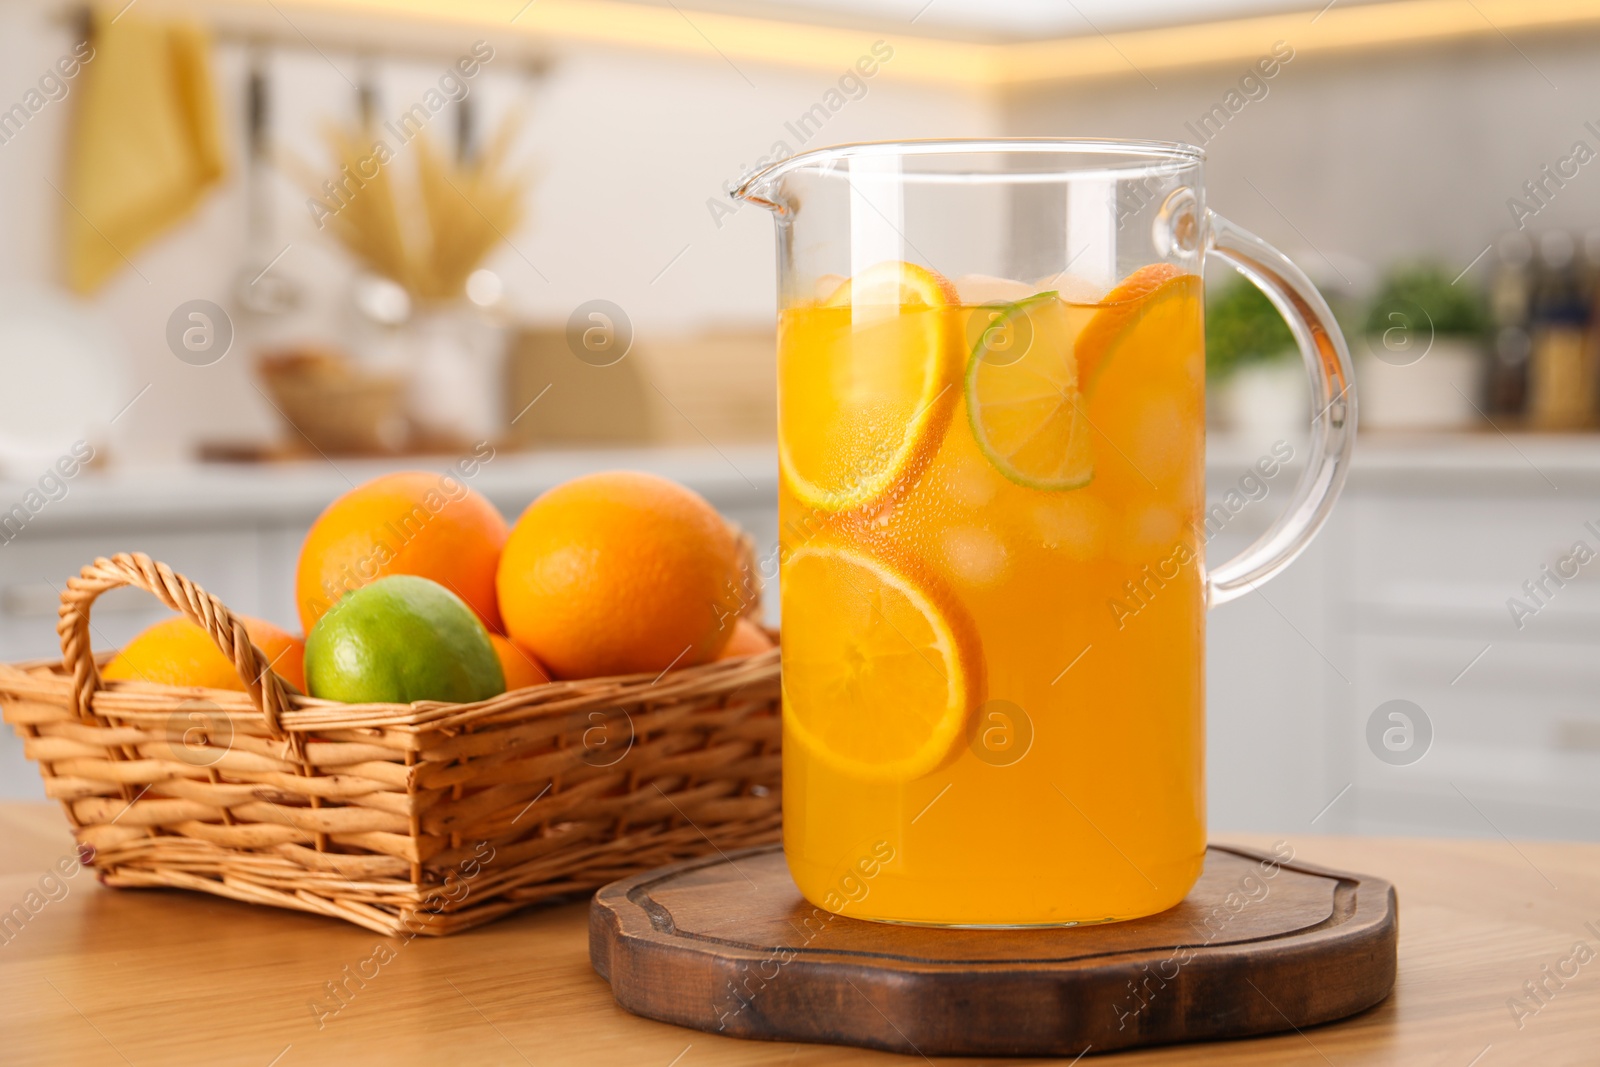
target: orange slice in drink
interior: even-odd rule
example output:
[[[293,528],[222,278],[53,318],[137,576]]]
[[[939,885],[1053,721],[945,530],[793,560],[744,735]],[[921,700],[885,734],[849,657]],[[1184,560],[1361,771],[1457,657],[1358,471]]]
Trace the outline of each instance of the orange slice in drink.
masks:
[[[931,270],[908,263],[886,261],[842,283],[819,307],[780,317],[779,454],[781,471],[795,497],[807,506],[828,512],[854,511],[894,495],[913,484],[934,453],[946,427],[956,398],[960,351],[948,311],[958,298],[947,281]]]
[[[822,303],[826,306],[883,306],[893,308],[909,305],[944,306],[957,303],[960,299],[953,284],[933,270],[915,264],[899,261],[885,261],[868,268],[853,278],[847,279]]]
[[[1089,424],[1081,406],[1071,324],[1067,307],[1050,291],[1000,308],[976,342],[966,373],[965,389],[970,425],[981,451],[1002,474],[1018,484],[1041,490],[1063,490],[1081,487],[1092,479],[1094,466]]]
[[[823,762],[852,777],[869,781],[906,782],[933,771],[958,753],[970,716],[983,699],[982,653],[975,625],[938,579],[891,546],[820,539],[800,546],[784,561],[782,572],[784,611],[783,714],[787,737]]]
[[[1176,295],[1198,296],[1200,282],[1199,276],[1185,273],[1171,263],[1155,263],[1137,269],[1105,296],[1100,309],[1079,334],[1076,345],[1078,380],[1086,393],[1091,389],[1107,359],[1121,341],[1148,311],[1164,300]]]

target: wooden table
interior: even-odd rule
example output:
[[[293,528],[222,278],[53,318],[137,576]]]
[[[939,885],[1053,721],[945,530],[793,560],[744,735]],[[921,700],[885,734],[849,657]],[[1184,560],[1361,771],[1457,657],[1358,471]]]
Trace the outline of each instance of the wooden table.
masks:
[[[98,1064],[293,1067],[309,1064],[586,1064],[697,1067],[714,1064],[893,1064],[905,1057],[833,1047],[745,1042],[638,1019],[617,1008],[587,960],[586,903],[537,908],[449,939],[399,943],[335,921],[174,891],[107,890],[81,872],[20,927],[0,932],[0,1059],[9,1064]],[[1600,1063],[1600,845],[1306,837],[1291,841],[1298,859],[1382,876],[1396,883],[1401,905],[1400,977],[1386,1002],[1348,1021],[1272,1037],[1126,1053],[1102,1062],[1125,1064],[1335,1065],[1392,1064],[1458,1067]],[[45,870],[73,848],[64,820],[53,805],[3,804],[0,808],[0,911],[25,901]],[[1271,848],[1269,836],[1217,834],[1215,839]],[[1552,994],[1530,1001],[1523,984],[1543,980]],[[341,1002],[328,991],[329,982],[347,985]],[[1508,1003],[1524,1004],[1520,1026]],[[1546,979],[1564,966],[1571,978]]]

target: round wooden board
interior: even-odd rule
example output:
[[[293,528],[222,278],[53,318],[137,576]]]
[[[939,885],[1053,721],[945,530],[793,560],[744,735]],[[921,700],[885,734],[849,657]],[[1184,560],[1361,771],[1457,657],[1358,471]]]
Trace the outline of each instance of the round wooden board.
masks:
[[[623,1008],[643,1016],[729,1036],[856,1045],[920,1055],[1075,1055],[1137,1046],[1260,1034],[1305,1027],[1348,1016],[1386,998],[1396,975],[1397,906],[1394,888],[1384,880],[1314,867],[1244,848],[1211,845],[1201,879],[1183,903],[1157,916],[1107,925],[1017,930],[936,929],[862,921],[823,912],[799,896],[777,845],[685,862],[612,883],[596,893],[590,912],[590,960]]]

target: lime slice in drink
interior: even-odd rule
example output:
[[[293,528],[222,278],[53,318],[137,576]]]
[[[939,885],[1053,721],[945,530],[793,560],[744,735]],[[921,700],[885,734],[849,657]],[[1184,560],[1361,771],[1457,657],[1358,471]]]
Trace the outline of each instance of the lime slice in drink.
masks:
[[[991,320],[983,327],[981,320],[968,332],[978,334],[966,372],[965,391],[970,423],[979,448],[1000,472],[1017,484],[1041,490],[1067,490],[1085,486],[1093,476],[1093,454],[1088,421],[1082,410],[1072,328],[1067,307],[1052,290],[1010,304],[979,310]]]

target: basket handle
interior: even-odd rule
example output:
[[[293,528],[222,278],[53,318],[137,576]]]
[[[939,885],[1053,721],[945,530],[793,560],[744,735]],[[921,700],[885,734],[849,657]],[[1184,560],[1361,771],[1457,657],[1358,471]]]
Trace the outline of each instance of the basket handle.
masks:
[[[219,600],[188,579],[143,553],[119,553],[110,558],[100,557],[68,581],[62,594],[57,626],[65,669],[71,673],[73,710],[80,719],[92,718],[91,697],[102,686],[90,641],[90,608],[98,595],[127,584],[144,590],[204,629],[244,681],[250,699],[275,740],[287,740],[281,717],[289,702],[285,685],[250,639],[242,623]]]

